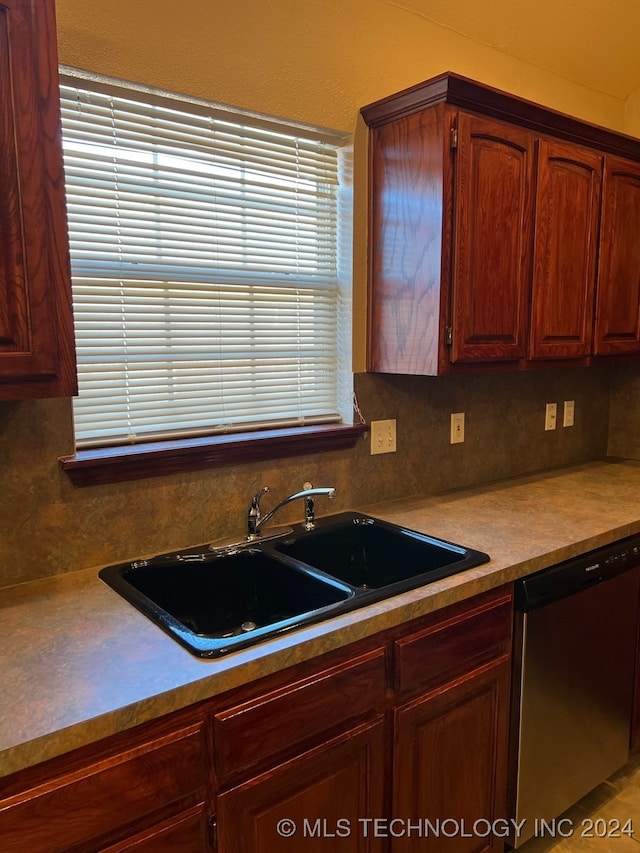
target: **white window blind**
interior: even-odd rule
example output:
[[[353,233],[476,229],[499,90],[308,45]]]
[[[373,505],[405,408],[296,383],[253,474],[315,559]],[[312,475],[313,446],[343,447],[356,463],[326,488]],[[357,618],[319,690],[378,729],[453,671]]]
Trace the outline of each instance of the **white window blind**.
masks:
[[[73,404],[77,446],[100,445],[265,427],[339,420],[338,339],[340,291],[339,272],[339,188],[341,135],[291,126],[209,105],[63,75],[61,88],[63,135],[80,392]]]

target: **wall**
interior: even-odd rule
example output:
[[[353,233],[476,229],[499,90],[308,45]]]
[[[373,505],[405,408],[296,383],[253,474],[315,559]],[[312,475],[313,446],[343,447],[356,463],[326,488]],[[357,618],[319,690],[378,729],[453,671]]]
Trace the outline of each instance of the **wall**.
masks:
[[[625,102],[624,125],[624,130],[627,134],[635,136],[640,136],[640,89],[637,89],[628,96]]]
[[[72,447],[68,400],[1,404],[0,409],[0,469],[3,473],[0,506],[3,527],[0,542],[0,565],[4,584],[178,548],[224,536],[242,536],[249,497],[264,484],[272,489],[264,505],[299,488],[306,482],[337,487],[338,495],[331,505],[318,502],[319,514],[407,495],[442,491],[511,475],[555,467],[602,456],[606,449],[610,377],[605,369],[566,369],[519,374],[507,373],[441,378],[357,375],[355,388],[366,419],[397,418],[398,453],[371,457],[367,440],[361,440],[355,449],[262,464],[243,465],[119,484],[75,489],[57,466],[57,456]],[[573,428],[544,432],[544,403],[576,400],[576,423]],[[466,441],[461,446],[448,444],[450,412],[466,411]],[[281,519],[301,519],[302,506],[293,504]]]
[[[627,458],[640,459],[640,367],[631,365],[619,368],[612,372],[610,407],[610,418],[608,440],[608,453],[613,456],[619,456]]]
[[[244,465],[110,486],[74,489],[58,468],[57,457],[73,451],[71,406],[68,400],[0,404],[0,519],[0,585],[184,546],[242,532],[248,497],[266,483],[276,498],[300,487],[304,481],[337,486],[338,496],[331,510],[410,494],[431,492],[600,457],[606,450],[609,397],[608,371],[567,369],[523,374],[478,375],[446,379],[356,376],[356,390],[366,418],[398,418],[398,454],[371,458],[365,440],[354,450],[256,465]],[[58,0],[60,61],[65,64],[356,133],[356,244],[355,248],[356,368],[362,369],[365,266],[365,133],[357,114],[360,106],[448,68],[598,123],[620,129],[625,119],[622,103],[455,34],[382,0],[253,0],[185,0],[179,7],[164,0]],[[576,399],[576,427],[551,433],[542,431],[544,401]],[[463,410],[467,413],[467,439],[464,445],[447,444],[449,412]],[[300,511],[292,505],[289,518]]]
[[[352,132],[360,106],[446,70],[454,70],[600,124],[623,129],[624,105],[618,100],[586,88],[437,25],[386,0],[183,0],[179,7],[166,0],[57,0],[60,61],[127,79]],[[521,17],[524,28],[532,12],[531,4],[514,4],[509,15]]]

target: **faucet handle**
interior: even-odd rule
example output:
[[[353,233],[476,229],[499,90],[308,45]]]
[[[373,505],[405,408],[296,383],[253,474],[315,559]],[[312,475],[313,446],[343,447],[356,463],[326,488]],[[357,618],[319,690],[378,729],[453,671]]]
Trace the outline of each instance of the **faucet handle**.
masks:
[[[260,501],[264,494],[269,492],[269,487],[264,487],[251,498],[250,506],[247,515],[247,539],[251,540],[257,538],[258,532],[258,525],[261,518]]]
[[[315,528],[315,501],[313,497],[309,496],[305,498],[305,520],[304,527],[307,531]]]

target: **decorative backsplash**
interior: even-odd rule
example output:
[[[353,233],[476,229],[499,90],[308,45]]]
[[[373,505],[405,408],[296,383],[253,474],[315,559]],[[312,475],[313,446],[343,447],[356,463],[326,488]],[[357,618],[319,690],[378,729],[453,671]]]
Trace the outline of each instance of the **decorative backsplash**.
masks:
[[[640,455],[640,368],[614,369],[610,380],[609,368],[565,368],[524,373],[497,373],[438,378],[360,374],[354,378],[360,408],[367,420],[396,418],[398,451],[394,454],[370,456],[368,439],[360,441],[354,450],[222,468],[127,483],[75,489],[59,468],[57,458],[72,450],[71,404],[66,399],[0,404],[0,454],[1,486],[0,586],[170,550],[227,536],[242,536],[249,497],[263,484],[271,489],[265,509],[306,482],[337,487],[337,498],[328,506],[317,504],[320,514],[417,494],[435,493],[515,475],[596,459],[611,454]],[[544,432],[544,403],[567,399],[575,400],[575,427]],[[466,416],[465,444],[449,445],[449,413],[464,411]],[[280,520],[297,519],[301,509],[294,504],[283,512]],[[611,437],[609,431],[610,384],[612,388]],[[625,404],[632,411],[622,420],[621,409]]]

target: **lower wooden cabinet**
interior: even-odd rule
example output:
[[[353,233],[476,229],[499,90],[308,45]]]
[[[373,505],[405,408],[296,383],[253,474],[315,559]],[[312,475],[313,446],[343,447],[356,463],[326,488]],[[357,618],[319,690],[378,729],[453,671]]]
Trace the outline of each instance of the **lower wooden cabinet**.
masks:
[[[467,853],[501,849],[501,842],[488,831],[496,820],[504,819],[506,806],[507,736],[510,676],[509,661],[488,665],[425,697],[420,697],[395,711],[395,727],[393,789],[393,815],[402,817],[416,828],[393,841],[392,850],[426,853],[451,850]]]
[[[312,853],[328,853],[335,850],[338,842],[341,853],[377,853],[382,850],[383,839],[367,832],[363,817],[384,815],[385,745],[383,720],[379,719],[349,731],[309,752],[220,795],[218,799],[218,853],[271,853],[288,850],[302,850]]]
[[[326,657],[312,674],[218,713],[215,718],[219,782],[216,827],[218,853],[284,853],[288,850],[353,853],[450,851],[454,853],[496,853],[503,848],[502,837],[489,831],[506,818],[507,761],[511,663],[512,599],[510,588],[500,588]]]
[[[154,723],[150,723],[0,781],[0,850],[4,853],[170,853],[284,853],[303,850],[312,853],[400,853],[404,851],[470,853],[501,850],[501,838],[482,832],[485,826],[505,817],[512,609],[510,588],[500,588],[265,678]],[[447,831],[437,833],[444,820]]]
[[[164,850],[205,851],[206,800],[208,781],[206,736],[204,718],[192,722],[193,714],[188,712],[186,721],[181,715],[168,723],[154,724],[132,731],[130,744],[122,734],[106,745],[100,744],[70,755],[67,767],[63,759],[57,759],[0,783],[0,850],[5,853],[91,853],[130,850],[159,853]],[[180,838],[180,847],[173,843]]]

